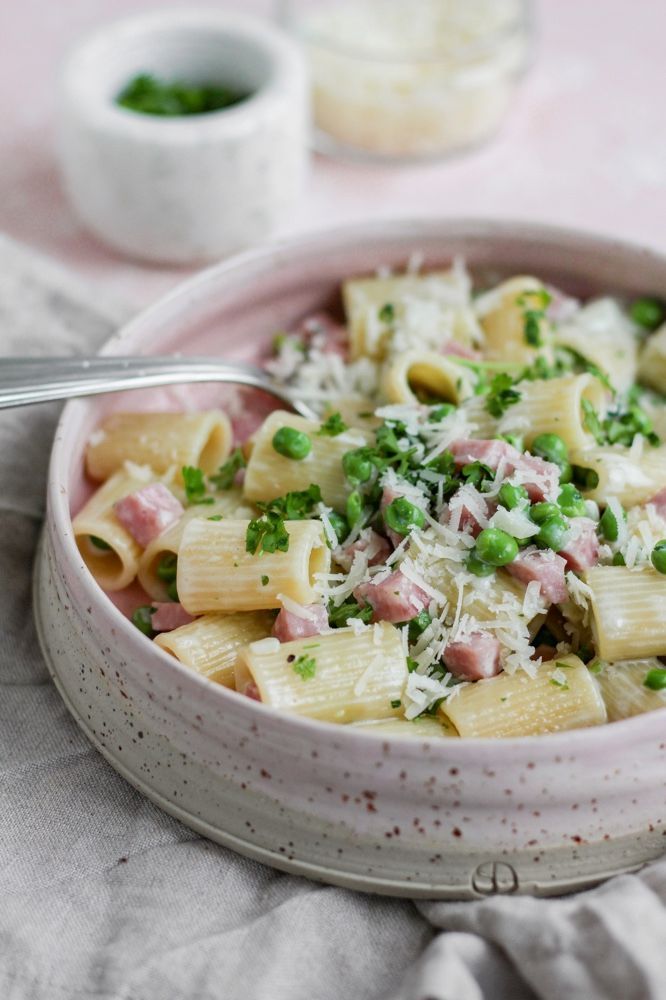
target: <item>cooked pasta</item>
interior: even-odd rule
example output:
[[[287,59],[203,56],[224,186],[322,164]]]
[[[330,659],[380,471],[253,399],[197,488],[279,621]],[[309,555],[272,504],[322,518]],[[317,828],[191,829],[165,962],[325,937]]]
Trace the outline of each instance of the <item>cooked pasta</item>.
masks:
[[[105,481],[74,519],[75,536],[89,570],[108,591],[138,580],[146,596],[131,617],[139,629],[186,668],[277,710],[343,725],[386,739],[517,738],[597,725],[663,706],[666,694],[666,597],[666,419],[661,392],[664,331],[653,332],[665,308],[653,299],[631,304],[607,297],[582,304],[538,277],[519,275],[477,290],[460,259],[448,270],[391,274],[349,279],[341,290],[348,330],[321,312],[278,336],[267,369],[296,398],[307,400],[316,419],[277,409],[231,451],[230,421],[224,413],[114,414],[92,435],[86,458],[90,478]]]

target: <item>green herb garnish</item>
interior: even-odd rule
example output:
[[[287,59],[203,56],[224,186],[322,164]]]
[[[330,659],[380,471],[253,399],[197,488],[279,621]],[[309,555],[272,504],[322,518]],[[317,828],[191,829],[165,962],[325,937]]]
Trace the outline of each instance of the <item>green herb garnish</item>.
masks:
[[[132,615],[131,620],[134,625],[145,635],[152,638],[155,633],[152,627],[152,615],[156,610],[155,606],[148,605],[137,607]]]
[[[202,469],[191,466],[184,466],[182,469],[182,474],[187,502],[191,504],[210,504],[214,502],[214,497],[206,496],[206,486],[204,473]]]
[[[246,551],[251,554],[272,553],[279,551],[288,551],[289,545],[289,536],[285,526],[283,517],[276,511],[268,511],[259,518],[251,520],[248,525],[246,533]]]
[[[370,622],[373,616],[373,608],[369,605],[362,606],[350,598],[336,608],[331,601],[328,608],[329,625],[334,628],[345,627],[348,619],[358,619],[367,624]]]
[[[238,471],[246,466],[246,461],[243,453],[240,448],[236,448],[224,464],[220,466],[217,473],[209,477],[210,481],[217,489],[228,490],[233,486],[235,477]]]
[[[506,411],[511,406],[518,402],[521,398],[521,394],[518,390],[514,388],[514,379],[507,373],[499,373],[492,378],[485,403],[486,410],[493,416],[497,418],[501,417]]]
[[[318,436],[324,436],[335,437],[342,433],[348,429],[347,424],[343,421],[339,412],[335,412],[328,417],[321,425],[319,431],[316,432]]]
[[[293,664],[293,670],[304,680],[310,679],[314,677],[316,672],[316,660],[312,657],[305,654],[300,654]]]
[[[544,289],[526,291],[517,298],[517,304],[522,308],[524,324],[524,338],[526,343],[533,347],[539,347],[543,345],[543,339],[541,330],[542,324],[546,317],[546,309],[551,301],[551,295]]]
[[[116,105],[135,112],[159,116],[169,117],[204,114],[225,109],[245,100],[249,95],[230,87],[213,84],[194,85],[178,81],[164,81],[144,72],[131,80],[116,98]]]
[[[89,540],[94,547],[102,551],[110,551],[112,547],[104,540],[97,536],[89,535]]]
[[[378,312],[378,316],[381,322],[387,324],[391,324],[395,319],[395,306],[390,302],[384,304]]]
[[[270,577],[266,575],[262,575],[261,578],[261,582],[262,586],[267,586],[269,582]]]

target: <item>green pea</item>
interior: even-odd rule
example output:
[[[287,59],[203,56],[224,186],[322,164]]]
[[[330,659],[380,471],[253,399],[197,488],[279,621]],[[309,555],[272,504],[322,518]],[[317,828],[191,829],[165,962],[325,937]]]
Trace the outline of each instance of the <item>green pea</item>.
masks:
[[[517,449],[521,454],[524,450],[524,440],[521,435],[509,433],[509,434],[499,434],[497,439],[505,441]]]
[[[346,518],[336,512],[331,512],[329,515],[329,521],[338,540],[340,543],[349,533],[349,526]]]
[[[494,566],[484,562],[480,559],[474,550],[472,550],[467,559],[466,566],[468,571],[479,577],[485,577],[495,572],[495,568]]]
[[[635,433],[640,433],[647,437],[653,430],[653,423],[649,416],[640,406],[632,405],[629,409],[626,422]]]
[[[561,512],[557,504],[549,502],[540,502],[531,506],[529,513],[530,517],[535,523],[539,524],[543,523],[549,519],[558,516]]]
[[[178,602],[179,598],[176,584],[176,580],[174,578],[168,585],[166,589],[167,595],[171,601]]]
[[[561,516],[557,515],[549,518],[542,524],[539,532],[535,540],[542,547],[551,549],[557,552],[563,548],[569,530],[567,521]]]
[[[573,467],[567,460],[564,464],[560,466],[560,472],[559,481],[561,485],[567,484],[571,482],[573,477]]]
[[[662,539],[655,544],[651,554],[651,560],[652,564],[657,571],[662,574],[666,574],[666,539]]]
[[[662,668],[655,668],[648,671],[643,682],[647,688],[657,691],[666,689],[666,669]]]
[[[161,558],[157,567],[156,572],[157,577],[167,583],[175,581],[177,573],[177,563],[178,559],[177,554],[169,552],[164,554]]]
[[[409,621],[408,630],[409,643],[415,643],[432,622],[430,614],[423,609],[420,613]]]
[[[310,437],[306,434],[291,427],[281,427],[273,436],[272,443],[274,450],[281,455],[288,458],[299,461],[305,459],[312,449],[312,443]]]
[[[666,318],[666,308],[663,302],[653,297],[641,297],[633,302],[630,307],[630,315],[636,324],[648,330],[654,330],[658,328]]]
[[[92,545],[96,548],[103,551],[111,551],[111,546],[107,542],[97,536],[91,535],[90,534],[89,539]]]
[[[552,433],[544,433],[535,438],[530,448],[531,453],[556,464],[561,467],[568,463],[568,449],[566,443],[559,435]]]
[[[425,516],[422,510],[404,497],[398,497],[391,502],[384,511],[384,520],[388,528],[400,535],[405,536],[414,528],[422,528],[425,524]]]
[[[148,605],[137,607],[131,617],[132,623],[144,634],[151,638],[154,633],[152,626],[152,614],[156,611],[155,607]]]
[[[516,485],[506,482],[501,487],[498,496],[499,503],[509,510],[514,509],[528,499],[528,491],[521,485]]]
[[[574,465],[572,468],[572,478],[575,484],[584,490],[595,490],[599,484],[599,476],[595,470]]]
[[[342,459],[343,470],[348,481],[356,486],[370,479],[373,469],[373,465],[367,454],[367,450],[363,448],[359,448],[345,453]]]
[[[363,505],[361,496],[358,491],[354,491],[348,497],[346,505],[346,515],[348,523],[352,528],[358,521],[362,512]]]
[[[518,554],[519,548],[515,538],[506,532],[495,528],[488,528],[481,531],[476,541],[476,554],[480,560],[493,566],[504,566],[514,561]]]
[[[456,410],[456,405],[449,403],[447,403],[434,407],[431,411],[428,417],[428,422],[440,422]]]
[[[568,517],[577,517],[586,516],[587,510],[583,497],[573,484],[565,484],[558,497],[557,503],[562,513]]]
[[[599,530],[602,536],[608,541],[612,542],[617,541],[619,533],[619,526],[615,515],[609,506],[604,511],[599,521]],[[626,516],[623,511],[623,516]]]

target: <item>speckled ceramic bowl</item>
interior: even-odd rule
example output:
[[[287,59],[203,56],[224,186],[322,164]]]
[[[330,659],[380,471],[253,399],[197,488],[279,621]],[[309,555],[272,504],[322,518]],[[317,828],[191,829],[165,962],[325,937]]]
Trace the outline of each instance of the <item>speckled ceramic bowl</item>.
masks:
[[[99,588],[82,563],[72,537],[70,514],[86,495],[81,456],[90,431],[110,409],[182,405],[188,398],[203,407],[221,391],[213,386],[207,391],[129,394],[67,404],[58,428],[49,475],[47,524],[36,576],[36,618],[53,678],[77,722],[115,768],[156,803],[194,829],[242,853],[279,868],[360,889],[413,896],[463,898],[499,892],[562,893],[639,866],[661,854],[666,844],[666,710],[590,730],[506,741],[397,739],[281,714],[206,681],[147,643]],[[272,331],[289,326],[310,310],[335,304],[341,278],[386,264],[401,265],[415,249],[424,253],[426,266],[439,266],[462,253],[473,268],[505,273],[530,271],[582,296],[609,289],[635,294],[666,288],[666,259],[635,247],[570,232],[520,224],[445,221],[373,225],[302,238],[245,255],[205,272],[138,317],[107,344],[106,353],[169,352],[249,356]]]

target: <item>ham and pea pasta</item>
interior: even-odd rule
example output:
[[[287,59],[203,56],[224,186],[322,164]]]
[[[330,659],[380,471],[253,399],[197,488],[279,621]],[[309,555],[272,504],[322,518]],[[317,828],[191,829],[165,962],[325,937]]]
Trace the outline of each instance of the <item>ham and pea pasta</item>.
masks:
[[[666,328],[663,302],[647,298],[626,304],[609,297],[582,303],[526,274],[476,290],[461,261],[449,270],[354,279],[343,284],[344,324],[323,313],[307,317],[295,331],[278,333],[267,369],[321,414],[315,421],[276,409],[247,440],[235,441],[225,412],[115,414],[93,434],[87,452],[87,472],[99,487],[73,520],[81,556],[106,591],[120,590],[137,580],[146,595],[132,620],[160,648],[206,678],[281,711],[373,731],[424,737],[517,737],[602,724],[666,705],[666,497],[666,443],[662,442],[666,385]]]

